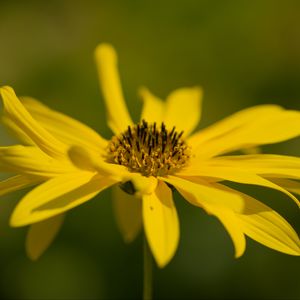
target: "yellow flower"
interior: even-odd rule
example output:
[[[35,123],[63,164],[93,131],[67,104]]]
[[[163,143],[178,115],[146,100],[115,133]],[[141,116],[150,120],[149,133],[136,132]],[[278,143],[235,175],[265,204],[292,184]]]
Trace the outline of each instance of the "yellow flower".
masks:
[[[232,154],[240,150],[250,149],[261,145],[281,142],[300,135],[300,112],[287,110],[275,105],[261,105],[241,111],[203,130],[192,134],[200,119],[202,91],[199,87],[177,89],[163,101],[153,95],[145,87],[140,93],[144,103],[139,124],[135,124],[128,113],[123,96],[117,70],[117,59],[115,51],[110,45],[102,44],[96,50],[95,55],[106,106],[109,126],[115,134],[109,142],[83,124],[49,108],[31,98],[18,99],[11,87],[1,88],[4,109],[3,122],[19,137],[23,144],[0,148],[0,166],[2,171],[13,173],[12,177],[0,183],[0,193],[4,194],[31,185],[38,185],[19,202],[11,217],[11,226],[30,226],[26,244],[29,256],[35,259],[46,249],[59,229],[65,212],[91,199],[103,190],[116,185],[114,205],[118,223],[126,241],[133,240],[143,225],[150,248],[158,265],[163,268],[171,259],[177,249],[179,238],[179,222],[172,194],[173,187],[191,204],[218,218],[229,234],[234,244],[236,257],[242,256],[245,248],[247,236],[275,250],[292,255],[300,255],[300,242],[296,233],[286,220],[269,207],[250,196],[226,186],[223,181],[229,181],[266,187],[283,192],[300,205],[294,194],[300,194],[300,159],[296,157],[265,154]]]

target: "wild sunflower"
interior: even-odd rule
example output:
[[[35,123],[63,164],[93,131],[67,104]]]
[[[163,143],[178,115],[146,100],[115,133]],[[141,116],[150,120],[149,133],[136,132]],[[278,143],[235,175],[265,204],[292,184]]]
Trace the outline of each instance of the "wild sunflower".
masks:
[[[4,106],[3,122],[22,140],[22,145],[0,147],[0,166],[2,171],[13,173],[12,177],[0,183],[0,193],[4,194],[31,185],[37,185],[19,202],[12,215],[10,223],[14,227],[30,225],[27,241],[27,250],[31,258],[36,258],[47,248],[61,225],[65,212],[91,199],[104,189],[115,185],[115,209],[119,226],[126,241],[133,240],[143,225],[147,240],[158,266],[163,267],[171,260],[177,248],[179,239],[179,221],[172,195],[173,187],[191,204],[218,218],[229,234],[234,244],[236,257],[241,256],[245,249],[247,236],[268,247],[290,255],[300,255],[300,242],[296,233],[286,220],[269,207],[250,196],[224,185],[223,180],[266,187],[285,193],[299,205],[294,193],[300,193],[300,159],[296,157],[268,154],[243,154],[238,151],[262,145],[280,142],[299,136],[300,132],[300,112],[287,110],[275,105],[256,106],[239,112],[203,130],[192,134],[200,119],[202,91],[199,87],[177,89],[163,101],[143,88],[140,93],[144,103],[140,121],[135,124],[128,113],[123,96],[117,70],[117,55],[109,44],[102,44],[97,47],[95,54],[102,89],[107,110],[108,124],[114,135],[109,141],[81,123],[51,109],[31,98],[18,99],[11,87],[0,88]]]

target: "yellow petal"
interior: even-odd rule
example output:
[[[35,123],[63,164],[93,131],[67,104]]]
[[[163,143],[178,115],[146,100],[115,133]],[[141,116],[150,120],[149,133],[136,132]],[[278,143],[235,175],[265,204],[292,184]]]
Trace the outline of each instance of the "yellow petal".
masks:
[[[243,232],[240,227],[240,223],[238,219],[234,213],[231,210],[218,207],[219,206],[214,206],[209,209],[213,212],[212,214],[216,216],[220,221],[230,236],[231,239],[234,245],[235,253],[235,257],[237,258],[243,255],[245,251],[246,247],[246,241],[245,236]]]
[[[35,184],[41,181],[41,179],[40,178],[30,177],[22,175],[17,175],[1,181],[0,182],[0,196],[19,190],[30,186]]]
[[[179,240],[179,222],[175,206],[172,197],[172,193],[166,184],[160,181],[154,193],[150,195],[143,195],[143,217],[145,233],[151,250],[159,267],[164,267],[173,257],[177,248]]]
[[[113,47],[109,44],[100,44],[96,49],[95,53],[95,57],[98,69],[100,84],[103,94],[106,106],[108,118],[108,124],[115,134],[117,134],[127,129],[127,127],[132,125],[132,121],[127,109],[124,99],[122,91],[119,77],[117,67],[117,55]]]
[[[206,212],[217,217],[223,225],[229,234],[233,242],[235,249],[235,256],[237,257],[241,256],[244,252],[246,244],[243,232],[240,230],[239,221],[235,216],[234,211],[242,211],[244,204],[241,197],[237,194],[219,189],[209,185],[204,182],[197,184],[184,179],[173,176],[169,176],[164,180],[166,181],[174,186],[183,197],[192,204],[196,206],[201,207],[206,210]]]
[[[192,88],[184,88],[178,89],[171,93],[168,97],[166,103],[166,108],[164,117],[164,121],[168,128],[172,128],[174,125],[178,131],[184,131],[184,136],[189,135],[196,127],[200,121],[201,113],[202,89],[198,87]]]
[[[70,159],[74,164],[76,166],[81,169],[94,172],[98,172],[104,176],[109,176],[114,178],[118,181],[125,181],[131,179],[131,173],[123,166],[115,164],[108,163],[104,161],[104,159],[100,155],[96,155],[88,150],[79,146],[74,146],[69,149],[68,154]]]
[[[28,231],[26,239],[26,251],[29,258],[33,260],[37,260],[47,249],[53,241],[58,233],[63,223],[65,215],[62,214],[37,223],[31,225]]]
[[[2,114],[0,117],[1,118],[1,122],[8,130],[10,135],[16,138],[18,141],[19,142],[24,145],[35,145],[34,143],[22,129],[12,120],[8,117],[6,115]]]
[[[132,242],[136,238],[140,231],[142,227],[142,201],[141,199],[128,194],[124,192],[118,187],[113,187],[113,203],[114,211],[117,223],[118,226],[123,237],[125,242]]]
[[[78,145],[89,149],[98,153],[103,153],[107,145],[107,141],[92,129],[84,124],[68,116],[56,111],[51,109],[45,105],[38,101],[32,98],[26,97],[21,98],[22,103],[29,112],[38,123],[49,132],[58,139],[65,143],[69,145]]]
[[[174,176],[167,176],[160,179],[174,186],[182,196],[192,204],[201,207],[206,210],[207,213],[212,213],[210,210],[212,206],[220,206],[226,208],[230,208],[231,210],[238,211],[242,210],[244,205],[242,199],[237,195],[233,193],[214,188],[210,183],[206,182],[202,179],[192,177],[187,179]],[[196,180],[193,182],[190,180]]]
[[[276,109],[272,106],[270,109],[262,109],[270,112],[267,114],[262,114],[260,109],[257,110],[257,115],[253,114],[246,114],[246,116],[252,115],[252,119],[246,118],[247,122],[239,121],[241,122],[225,122],[226,120],[215,126],[220,130],[212,130],[212,132],[216,131],[214,136],[208,128],[208,138],[206,135],[206,129],[198,133],[189,139],[188,143],[191,145],[198,157],[210,157],[247,148],[266,144],[270,144],[280,142],[299,136],[300,132],[300,112]],[[232,118],[236,121],[240,119],[235,117]],[[231,125],[233,124],[238,126],[228,126],[228,123]],[[264,117],[268,114],[268,118]],[[222,126],[224,127],[222,131]]]
[[[203,163],[210,165],[222,166],[238,168],[259,174],[271,177],[279,177],[300,178],[300,158],[298,157],[279,155],[261,154],[256,155],[244,155],[228,156],[218,157]],[[202,163],[199,159],[198,164],[202,166],[203,162]]]
[[[0,147],[0,168],[2,171],[18,173],[37,176],[48,177],[52,177],[64,173],[73,172],[77,170],[70,164],[66,161],[60,161],[52,158],[47,155],[38,148],[34,146],[24,146],[18,145],[16,146]]]
[[[287,190],[293,193],[300,195],[300,182],[295,181],[295,180],[286,179],[282,178],[268,178],[269,180]]]
[[[256,174],[250,170],[249,171],[245,168],[238,168],[223,166],[213,165],[207,165],[206,166],[204,162],[203,165],[197,169],[192,167],[186,169],[181,171],[177,175],[181,177],[187,178],[192,181],[196,181],[198,177],[207,177],[216,178],[220,179],[227,180],[239,183],[256,185],[266,187],[277,190],[287,195],[300,207],[300,203],[298,199],[288,191],[280,186],[261,176]]]
[[[232,115],[196,133],[189,138],[189,143],[195,147],[201,143],[202,143],[219,138],[227,134],[252,122],[257,118],[261,119],[271,114],[276,114],[284,110],[280,106],[274,105],[260,105],[245,109],[235,113]]]
[[[143,107],[141,115],[141,120],[145,120],[148,122],[152,123],[156,122],[158,124],[162,123],[164,121],[165,107],[165,102],[153,95],[149,90],[145,88],[141,88],[140,91],[140,95],[143,101]]]
[[[12,215],[10,222],[11,226],[15,227],[28,225],[34,223],[53,217],[73,208],[84,203],[97,195],[98,193],[112,185],[116,182],[109,178],[96,176],[88,172],[79,172],[75,174],[62,175],[49,180],[31,191],[19,202]]]
[[[201,113],[202,91],[199,87],[185,88],[175,90],[170,94],[165,102],[164,102],[152,94],[145,88],[140,89],[140,94],[144,102],[141,118],[149,122],[155,122],[159,124],[163,121],[168,128],[176,127],[177,131],[184,131],[185,136],[189,135],[195,128],[200,121]]]
[[[34,120],[18,99],[13,89],[9,87],[2,87],[0,90],[4,106],[4,111],[5,115],[9,118],[44,152],[51,156],[58,158],[64,157],[66,146],[55,138]]]
[[[245,204],[242,212],[235,214],[240,220],[240,226],[244,233],[253,239],[262,244],[275,250],[292,255],[300,255],[300,241],[298,235],[287,221],[271,208],[265,205],[252,197],[236,191],[243,199]],[[223,186],[225,190],[234,191],[231,189]]]

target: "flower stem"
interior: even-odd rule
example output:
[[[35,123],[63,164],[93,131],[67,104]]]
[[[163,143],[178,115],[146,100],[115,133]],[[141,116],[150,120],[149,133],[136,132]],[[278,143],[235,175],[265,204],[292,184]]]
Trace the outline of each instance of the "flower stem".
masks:
[[[152,255],[149,248],[146,238],[145,236],[144,238],[144,275],[143,294],[143,300],[151,300],[152,298]]]

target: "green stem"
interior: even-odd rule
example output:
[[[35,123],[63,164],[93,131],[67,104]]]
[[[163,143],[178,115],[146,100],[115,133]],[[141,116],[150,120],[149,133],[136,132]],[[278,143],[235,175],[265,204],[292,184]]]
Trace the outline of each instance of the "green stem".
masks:
[[[146,238],[145,236],[144,238],[144,275],[143,294],[143,300],[151,300],[152,298],[152,255],[149,248]]]

